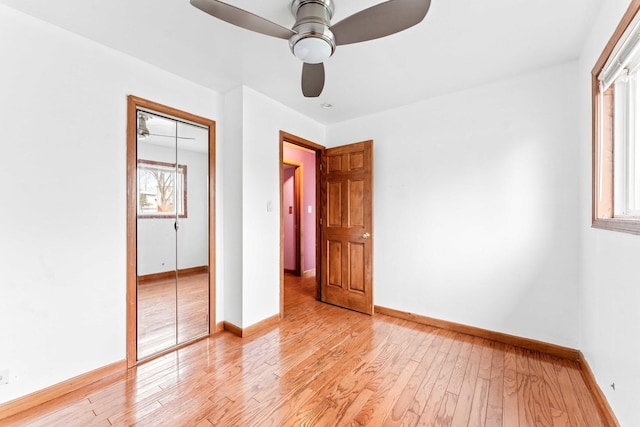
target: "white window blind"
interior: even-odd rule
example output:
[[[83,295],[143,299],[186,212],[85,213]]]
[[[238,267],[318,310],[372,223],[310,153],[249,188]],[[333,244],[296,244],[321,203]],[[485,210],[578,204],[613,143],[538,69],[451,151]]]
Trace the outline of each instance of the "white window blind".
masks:
[[[640,66],[640,14],[638,14],[629,25],[616,45],[607,61],[598,76],[600,83],[600,88],[602,92],[608,89],[616,80],[624,75],[631,73]]]

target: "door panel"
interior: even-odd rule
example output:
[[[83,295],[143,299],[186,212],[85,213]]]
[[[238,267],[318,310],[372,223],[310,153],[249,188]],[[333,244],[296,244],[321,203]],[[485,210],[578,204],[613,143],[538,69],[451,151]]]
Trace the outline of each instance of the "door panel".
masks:
[[[178,175],[180,187],[184,189],[183,203],[184,207],[183,214],[176,218],[175,228],[177,252],[176,261],[177,266],[176,293],[177,321],[177,345],[208,334],[209,330],[209,234],[208,226],[209,220],[209,151],[208,147],[209,129],[178,121],[177,126],[176,151],[177,163],[186,165],[184,176]],[[177,198],[178,205],[181,198]]]
[[[341,217],[342,195],[341,186],[341,182],[333,182],[328,184],[328,198],[327,203],[328,213],[327,222],[328,226],[333,227],[341,227],[342,223]]]
[[[323,178],[322,231],[322,260],[325,272],[322,278],[322,301],[369,314],[373,314],[372,277],[372,174],[372,140],[345,146],[327,149],[325,153],[326,172]]]
[[[365,292],[365,283],[364,266],[363,262],[365,258],[365,249],[364,244],[352,243],[348,243],[349,249],[349,262],[350,266],[349,271],[349,290],[357,292]]]
[[[179,345],[209,334],[215,327],[214,269],[215,265],[214,208],[215,122],[208,119],[129,95],[127,121],[127,364],[130,368],[143,360],[155,357],[173,349]]]
[[[351,171],[360,170],[364,168],[364,153],[362,152],[358,152],[356,153],[350,153],[349,156],[349,170]]]
[[[348,223],[349,227],[358,227],[365,228],[364,215],[364,181],[360,180],[358,181],[349,181],[349,186],[348,209],[349,214],[348,219]]]
[[[176,121],[152,112],[139,110],[137,114],[146,129],[155,132],[161,132],[167,136],[162,138],[137,134],[137,195],[138,199],[136,235],[137,263],[137,359],[144,359],[176,345],[178,325],[177,321],[176,288],[176,264],[177,254],[175,222],[177,216],[170,211],[179,212],[175,198],[176,192],[176,172],[178,165],[176,158]]]
[[[328,256],[327,271],[328,285],[340,288],[342,285],[342,241],[328,241]]]

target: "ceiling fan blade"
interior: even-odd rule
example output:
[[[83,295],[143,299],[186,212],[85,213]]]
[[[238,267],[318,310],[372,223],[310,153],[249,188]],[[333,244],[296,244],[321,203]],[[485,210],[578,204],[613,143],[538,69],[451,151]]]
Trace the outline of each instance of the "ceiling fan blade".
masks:
[[[430,6],[431,0],[390,0],[363,10],[348,17],[330,27],[335,37],[336,45],[342,45],[351,44],[383,37],[399,32],[417,24],[423,20]]]
[[[304,63],[302,71],[302,92],[305,97],[318,97],[323,90],[325,78],[324,66],[322,63],[314,64]]]
[[[195,138],[191,137],[184,137],[172,135],[167,135],[151,133],[148,133],[149,136],[153,136],[171,138],[178,139],[191,140],[195,140]]]
[[[217,0],[190,0],[190,3],[195,7],[221,20],[248,30],[275,37],[284,39],[288,39],[296,33],[293,31],[280,25],[244,10]]]

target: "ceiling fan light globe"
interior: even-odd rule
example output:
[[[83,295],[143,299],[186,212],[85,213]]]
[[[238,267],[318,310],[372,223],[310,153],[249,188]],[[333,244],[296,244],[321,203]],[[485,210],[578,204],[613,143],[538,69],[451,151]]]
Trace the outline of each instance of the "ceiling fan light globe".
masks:
[[[293,52],[296,57],[305,63],[316,64],[326,61],[333,53],[333,48],[327,41],[319,37],[306,37],[297,41],[293,48]]]

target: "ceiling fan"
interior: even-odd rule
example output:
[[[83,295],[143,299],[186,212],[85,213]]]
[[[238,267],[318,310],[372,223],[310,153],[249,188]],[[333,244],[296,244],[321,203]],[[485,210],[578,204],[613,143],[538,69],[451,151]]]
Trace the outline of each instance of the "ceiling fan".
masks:
[[[155,116],[149,114],[145,114],[141,112],[138,112],[138,119],[137,134],[140,139],[145,139],[150,136],[163,137],[177,139],[192,140],[196,139],[192,137],[185,137],[174,135],[167,135],[154,133],[150,133],[146,123]]]
[[[333,25],[330,23],[334,10],[333,0],[292,0],[291,11],[297,21],[291,30],[247,11],[217,0],[189,0],[193,6],[219,19],[240,27],[266,35],[289,40],[289,45],[294,55],[303,62],[302,77],[302,92],[305,97],[318,97],[323,90],[325,77],[323,62],[333,54],[337,46],[361,42],[387,36],[399,32],[415,25],[423,20],[430,6],[431,0],[389,0],[358,12]]]

